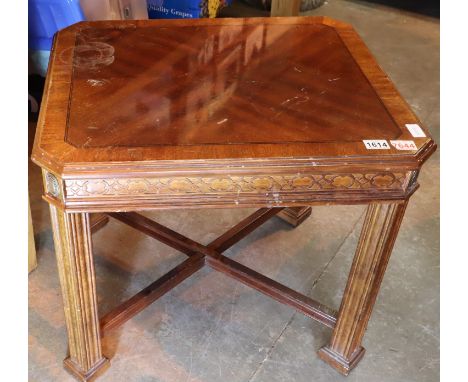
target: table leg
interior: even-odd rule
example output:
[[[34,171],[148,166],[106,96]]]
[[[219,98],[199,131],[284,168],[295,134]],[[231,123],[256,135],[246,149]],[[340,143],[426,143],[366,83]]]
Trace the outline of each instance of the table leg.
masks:
[[[102,371],[110,362],[102,355],[96,293],[89,215],[88,213],[67,213],[51,205],[50,207],[56,255],[60,281],[62,291],[69,344],[69,355],[64,361],[65,368],[81,381],[89,381],[95,377],[98,371]]]
[[[277,216],[290,224],[294,227],[298,226],[311,215],[311,207],[291,207],[283,209]]]
[[[360,345],[377,296],[380,285],[406,208],[407,202],[399,203],[382,204],[372,203],[368,207],[360,238],[348,279],[335,327],[329,344],[319,349],[319,357],[346,376],[351,371],[364,356],[365,349]]]
[[[271,16],[298,16],[300,9],[300,0],[272,0],[271,9]]]
[[[29,200],[28,201],[28,255],[28,273],[29,273],[34,270],[37,266],[36,250],[35,246],[34,233],[32,223],[31,212]]]
[[[97,213],[94,213],[90,214],[90,228],[92,233],[95,233],[105,226],[109,221],[109,217],[105,214]]]

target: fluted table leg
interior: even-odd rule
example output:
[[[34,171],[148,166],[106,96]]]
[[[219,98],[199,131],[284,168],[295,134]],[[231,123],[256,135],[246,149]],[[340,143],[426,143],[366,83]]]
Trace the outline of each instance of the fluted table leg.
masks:
[[[93,263],[89,213],[67,213],[51,205],[50,207],[56,255],[64,306],[69,345],[69,355],[64,362],[65,368],[81,381],[90,381],[95,377],[98,371],[102,371],[109,363],[108,359],[103,356],[101,348],[100,332],[97,305],[94,268]]]
[[[343,374],[347,375],[363,357],[365,349],[360,345],[375,302],[382,279],[397,236],[407,203],[403,203],[380,204],[374,203],[369,205],[366,215],[357,249],[350,272],[338,315],[337,321],[329,344],[319,350],[319,357]]]

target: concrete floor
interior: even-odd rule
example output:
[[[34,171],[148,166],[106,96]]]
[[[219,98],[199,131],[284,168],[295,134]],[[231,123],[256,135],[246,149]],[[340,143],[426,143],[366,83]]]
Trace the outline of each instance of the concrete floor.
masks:
[[[216,272],[202,270],[103,340],[104,351],[111,359],[112,366],[99,380],[117,382],[191,382],[368,381],[439,381],[439,156],[437,152],[426,164],[420,176],[421,189],[412,197],[364,342],[367,352],[359,366],[345,379],[317,358],[316,352],[329,338],[331,331],[296,312]],[[365,210],[360,206],[314,207],[312,216],[296,230],[275,218],[228,251],[229,256],[333,307],[338,307]],[[437,141],[439,141],[439,21],[366,2],[329,0],[324,6],[306,14],[330,16],[353,24],[399,89]],[[40,200],[41,180],[38,168],[30,164],[30,194],[39,266],[29,277],[29,381],[73,381],[62,368],[62,361],[67,351],[66,334],[47,205]],[[100,310],[104,313],[151,282],[182,260],[185,256],[114,221],[93,236]],[[247,215],[251,210],[227,210],[160,212],[147,215],[205,244]],[[263,13],[238,4],[230,12],[246,15]]]

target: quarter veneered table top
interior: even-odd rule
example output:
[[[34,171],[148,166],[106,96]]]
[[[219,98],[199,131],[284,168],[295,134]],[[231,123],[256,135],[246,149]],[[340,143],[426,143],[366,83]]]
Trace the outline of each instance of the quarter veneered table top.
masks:
[[[378,65],[354,30],[349,25],[321,18],[280,18],[90,22],[80,23],[59,32],[55,40],[33,157],[40,165],[56,172],[102,164],[166,161],[255,160],[279,160],[283,158],[305,158],[321,161],[328,159],[359,162],[380,160],[417,166],[433,149],[434,144],[425,131],[411,132],[405,125],[421,124]],[[378,149],[364,143],[368,140],[386,141],[388,146]]]

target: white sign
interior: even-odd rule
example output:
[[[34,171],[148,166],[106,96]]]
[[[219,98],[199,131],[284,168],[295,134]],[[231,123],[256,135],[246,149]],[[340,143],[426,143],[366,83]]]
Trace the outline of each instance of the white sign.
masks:
[[[390,143],[398,150],[417,150],[417,147],[413,140],[391,140]]]
[[[371,150],[374,149],[390,149],[390,147],[387,141],[385,140],[363,140],[363,142],[366,148]]]
[[[421,127],[417,124],[406,124],[407,129],[409,130],[413,137],[426,137],[425,133],[424,132]]]

